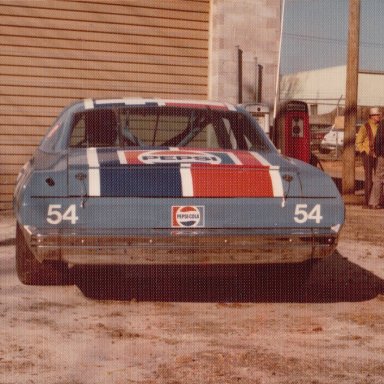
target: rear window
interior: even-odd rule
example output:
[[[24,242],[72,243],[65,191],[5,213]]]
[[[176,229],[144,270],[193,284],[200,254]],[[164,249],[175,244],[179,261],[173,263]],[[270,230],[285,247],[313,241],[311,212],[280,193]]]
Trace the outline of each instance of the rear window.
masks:
[[[122,147],[130,146],[157,147],[179,147],[241,149],[248,150],[252,148],[268,148],[267,139],[247,116],[235,111],[165,107],[121,107],[123,108],[101,109],[89,110],[77,113],[74,117],[70,140],[70,147],[109,147],[113,146]]]

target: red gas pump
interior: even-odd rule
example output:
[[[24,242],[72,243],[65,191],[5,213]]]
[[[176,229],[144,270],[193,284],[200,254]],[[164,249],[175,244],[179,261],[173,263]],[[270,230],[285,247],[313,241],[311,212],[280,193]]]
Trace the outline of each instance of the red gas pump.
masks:
[[[281,105],[277,114],[272,135],[272,140],[278,149],[280,149],[282,154],[287,155],[285,156],[296,158],[305,162],[310,163],[311,159],[310,140],[310,134],[308,108],[307,104],[302,101],[291,100],[286,102]]]

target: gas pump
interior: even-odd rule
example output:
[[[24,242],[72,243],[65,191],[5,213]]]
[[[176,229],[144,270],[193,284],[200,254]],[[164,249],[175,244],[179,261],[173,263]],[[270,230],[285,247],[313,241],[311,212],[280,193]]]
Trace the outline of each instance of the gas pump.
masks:
[[[296,158],[305,162],[310,163],[311,161],[310,138],[309,117],[307,104],[302,101],[292,100],[281,104],[275,120],[272,135],[272,140],[277,148],[286,156]]]

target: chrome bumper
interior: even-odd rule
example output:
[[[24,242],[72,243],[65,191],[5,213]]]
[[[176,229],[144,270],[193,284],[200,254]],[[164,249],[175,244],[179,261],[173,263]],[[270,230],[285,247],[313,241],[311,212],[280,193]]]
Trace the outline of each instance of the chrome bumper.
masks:
[[[310,231],[305,234],[299,234],[282,235],[271,229],[258,234],[251,230],[242,229],[230,230],[207,229],[203,231],[190,229],[179,231],[166,229],[162,230],[144,230],[140,233],[132,233],[126,230],[114,230],[112,234],[76,230],[76,232],[53,230],[40,231],[30,226],[24,226],[24,235],[31,250],[39,261],[50,260],[60,260],[72,265],[161,265],[228,264],[246,264],[289,263],[302,262],[309,259],[323,258],[333,253],[337,244],[338,234],[315,234]]]

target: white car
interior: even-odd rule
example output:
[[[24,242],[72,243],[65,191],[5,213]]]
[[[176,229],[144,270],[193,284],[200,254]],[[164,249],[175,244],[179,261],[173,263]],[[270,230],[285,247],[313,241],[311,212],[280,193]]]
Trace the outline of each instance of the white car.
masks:
[[[328,153],[335,149],[342,151],[344,143],[344,128],[336,128],[334,124],[330,130],[323,138],[320,144],[320,148],[319,149],[320,153]]]

